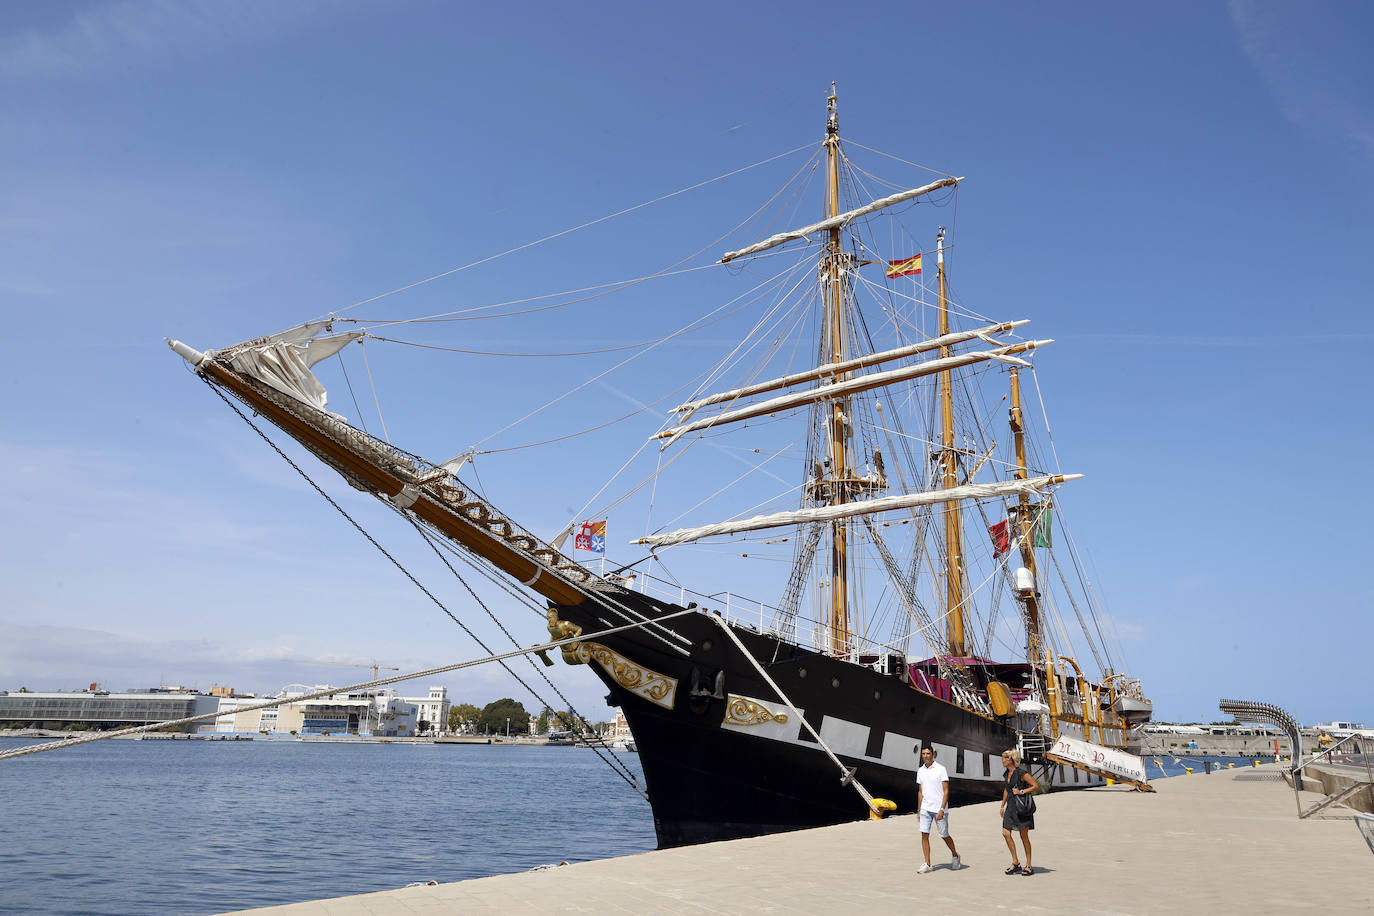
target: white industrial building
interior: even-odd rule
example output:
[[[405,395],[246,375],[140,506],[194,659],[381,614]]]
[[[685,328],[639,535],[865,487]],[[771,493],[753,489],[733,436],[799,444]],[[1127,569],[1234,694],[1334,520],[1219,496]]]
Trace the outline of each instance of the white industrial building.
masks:
[[[202,732],[222,732],[315,735],[346,735],[410,737],[416,734],[417,703],[381,690],[334,694],[309,700],[294,699],[329,688],[329,685],[308,686],[293,683],[275,695],[281,701],[277,706],[242,712],[242,707],[255,705],[273,697],[218,697],[219,709],[223,714],[209,724],[201,725]]]

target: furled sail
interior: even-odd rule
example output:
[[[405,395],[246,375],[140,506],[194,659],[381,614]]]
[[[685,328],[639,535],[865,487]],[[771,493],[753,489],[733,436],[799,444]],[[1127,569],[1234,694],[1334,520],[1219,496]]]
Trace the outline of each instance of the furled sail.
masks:
[[[689,414],[707,406],[834,375],[855,369],[862,368],[979,338],[995,343],[990,335],[1015,329],[1028,324],[1030,320],[1017,320],[987,326],[967,331],[951,333],[907,346],[869,354],[841,362],[827,364],[771,380],[714,394],[676,407],[672,412]]]
[[[327,410],[327,391],[311,371],[311,367],[338,352],[349,343],[362,337],[362,332],[353,332],[323,337],[316,336],[330,327],[330,321],[319,321],[305,324],[280,333],[248,341],[216,352],[212,351],[202,354],[177,341],[168,340],[168,345],[197,367],[202,360],[217,356],[227,361],[235,370],[261,381],[279,391],[321,410]]]
[[[1081,474],[1049,475],[1026,479],[962,485],[950,488],[812,508],[803,508],[731,522],[723,522],[644,537],[632,542],[657,548],[696,541],[706,537],[819,521],[829,521],[861,515],[947,502],[1018,495],[1032,496],[1040,493],[1047,487],[1080,478]]]
[[[819,232],[840,227],[855,219],[884,208],[907,201],[940,189],[957,185],[964,178],[946,178],[921,187],[899,192],[802,228],[778,234],[740,250],[727,252],[721,256],[720,263],[726,263],[737,258],[767,250],[796,239],[807,237]]]
[[[675,440],[688,432],[773,413],[781,410],[856,393],[989,360],[1001,360],[1024,366],[1028,364],[1013,355],[1053,343],[1052,339],[1030,341],[985,351],[976,351],[928,361],[917,365],[873,373],[795,393],[784,395],[751,405],[663,430],[652,438]]]

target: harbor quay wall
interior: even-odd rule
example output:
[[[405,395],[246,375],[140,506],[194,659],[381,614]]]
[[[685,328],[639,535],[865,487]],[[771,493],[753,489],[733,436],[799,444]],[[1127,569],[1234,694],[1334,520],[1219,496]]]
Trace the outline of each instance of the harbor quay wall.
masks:
[[[1265,914],[1374,912],[1371,852],[1343,808],[1300,821],[1278,766],[1271,763],[1214,774],[1160,778],[1150,794],[1119,786],[1050,793],[1039,797],[1033,841],[1034,884],[1002,874],[1009,861],[996,801],[953,809],[950,826],[965,867],[953,872],[943,843],[932,843],[932,872],[917,874],[922,860],[918,818],[911,815],[654,852],[452,883],[412,887],[247,911],[264,916],[411,916],[422,913],[531,914],[586,912],[678,914],[850,913],[909,914],[916,908],[933,912],[1092,913],[1174,916],[1178,913]],[[1307,805],[1320,796],[1307,791],[1300,796]]]
[[[1286,737],[1257,735],[1245,736],[1203,734],[1199,735],[1168,733],[1146,733],[1143,737],[1140,754],[1144,755],[1199,756],[1227,756],[1272,758],[1275,752],[1274,747],[1277,740],[1280,756],[1292,757],[1291,741]],[[1305,737],[1304,744],[1306,750],[1311,751],[1316,746],[1309,747]]]

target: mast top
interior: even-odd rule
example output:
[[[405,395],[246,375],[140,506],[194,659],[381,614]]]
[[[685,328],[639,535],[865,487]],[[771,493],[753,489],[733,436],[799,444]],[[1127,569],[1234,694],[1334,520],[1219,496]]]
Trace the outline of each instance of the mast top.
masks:
[[[836,83],[832,81],[830,94],[827,100],[827,109],[828,113],[827,124],[827,137],[836,137],[839,131],[838,124]]]

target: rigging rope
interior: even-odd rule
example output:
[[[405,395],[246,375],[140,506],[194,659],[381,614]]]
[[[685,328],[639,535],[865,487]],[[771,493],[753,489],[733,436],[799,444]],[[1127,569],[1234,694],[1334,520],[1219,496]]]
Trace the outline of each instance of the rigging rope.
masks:
[[[814,145],[809,142],[795,148],[752,164],[694,184],[631,207],[607,215],[501,252],[357,302],[340,310],[340,313],[428,283],[561,237],[652,205],[786,157]]]
[[[365,433],[369,433],[367,429],[365,420],[349,377],[347,372],[346,365],[342,357],[342,349],[335,354],[346,382],[356,413]]]
[[[410,523],[479,606],[515,646],[519,647],[520,643],[440,551],[432,535],[414,518],[397,507],[391,506]],[[536,674],[540,676],[565,704],[564,708],[572,715],[574,729],[586,738],[588,734],[594,734],[594,730],[547,674],[530,656],[526,654],[525,658]],[[614,758],[607,759],[599,748],[588,741],[589,746],[614,770],[638,789],[637,781],[634,776],[624,765]],[[448,615],[486,651],[492,651],[453,615]],[[546,708],[553,707],[524,682],[519,682]]]
[[[378,414],[379,421],[382,427],[384,439],[390,444],[390,437],[383,417],[378,394],[374,379],[370,369],[370,363],[368,360],[364,339],[359,338],[359,346],[362,352],[364,364]]]
[[[206,378],[202,378],[231,408],[248,425],[322,497],[443,612],[483,649],[490,653],[490,648],[384,547],[326,492],[269,437],[248,418],[228,396]],[[495,659],[519,684],[544,706],[550,705],[518,674],[502,659]],[[647,800],[647,796],[639,786],[631,774],[621,773],[617,768],[616,772]],[[455,569],[454,573],[475,599],[475,594]],[[646,625],[641,622],[635,626]],[[509,637],[509,632],[502,627]]]
[[[726,311],[727,306],[733,305],[743,299],[746,293],[727,302],[700,319],[691,322],[672,334],[615,364],[580,384],[566,390],[562,394],[479,440],[475,445],[480,445],[511,429],[547,409],[557,404],[633,361],[649,353],[664,342],[707,326],[745,308],[752,303],[746,302]]]

